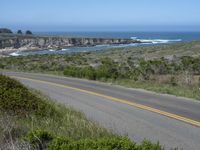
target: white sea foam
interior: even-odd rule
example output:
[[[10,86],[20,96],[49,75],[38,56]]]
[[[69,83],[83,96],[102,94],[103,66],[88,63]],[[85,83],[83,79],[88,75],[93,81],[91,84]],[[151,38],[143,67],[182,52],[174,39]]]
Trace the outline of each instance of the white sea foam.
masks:
[[[164,43],[162,44],[166,43],[179,42],[183,40],[181,39],[142,39],[134,37],[131,37],[131,39],[137,40],[142,42],[145,43],[160,44],[161,44]]]
[[[63,49],[65,48],[61,49],[61,51],[66,51],[70,49]]]
[[[95,45],[95,47],[102,47],[109,46],[109,44],[98,44],[100,45]]]
[[[14,52],[8,55],[15,56],[19,56],[21,55],[17,53],[19,52]]]
[[[50,52],[54,52],[56,50],[50,49],[49,50]]]

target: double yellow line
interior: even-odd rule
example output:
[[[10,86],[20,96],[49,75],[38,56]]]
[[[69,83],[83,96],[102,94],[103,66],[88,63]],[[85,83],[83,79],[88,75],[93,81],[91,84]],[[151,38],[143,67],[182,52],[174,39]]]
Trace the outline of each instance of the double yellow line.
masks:
[[[73,87],[60,84],[50,82],[46,81],[39,80],[28,78],[13,76],[12,77],[24,80],[34,81],[35,82],[42,83],[55,86],[69,89],[78,91],[80,92],[89,94],[104,98],[110,100],[117,102],[124,103],[122,104],[127,104],[131,106],[137,107],[137,108],[145,110],[162,115],[178,120],[195,126],[200,127],[200,122],[184,117],[174,114],[157,109],[147,106],[143,105],[128,101],[128,100],[121,99],[109,96],[95,92],[87,90],[85,90],[78,88]]]

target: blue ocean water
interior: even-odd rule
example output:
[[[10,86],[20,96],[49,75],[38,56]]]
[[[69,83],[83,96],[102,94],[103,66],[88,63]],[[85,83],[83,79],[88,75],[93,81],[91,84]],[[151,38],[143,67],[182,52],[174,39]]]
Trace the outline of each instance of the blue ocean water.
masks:
[[[187,41],[200,40],[200,32],[39,32],[36,34],[41,35],[51,35],[73,37],[87,37],[106,38],[124,38],[129,39],[132,37],[136,37],[139,39],[145,39],[152,40],[156,39],[165,40],[175,40],[180,39],[183,41]]]
[[[112,48],[127,47],[147,46],[151,45],[164,44],[169,44],[179,42],[192,41],[196,40],[200,40],[200,32],[40,32],[35,34],[39,35],[56,36],[76,37],[105,38],[118,38],[131,39],[135,39],[146,42],[151,42],[151,44],[130,44],[110,45],[99,45],[92,47],[67,47],[61,50],[55,50],[51,49],[47,50],[30,51],[26,52],[17,52],[10,54],[13,56],[25,55],[44,54],[62,54],[74,52],[84,52],[95,51],[104,50]]]

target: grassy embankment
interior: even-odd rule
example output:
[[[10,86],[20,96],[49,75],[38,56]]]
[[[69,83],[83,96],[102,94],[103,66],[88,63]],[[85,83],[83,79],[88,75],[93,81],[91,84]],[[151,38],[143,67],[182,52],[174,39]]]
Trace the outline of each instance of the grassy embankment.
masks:
[[[0,75],[0,149],[36,149],[43,150],[41,149],[54,150],[66,149],[73,150],[104,149],[109,150],[113,149],[118,150],[164,150],[164,148],[158,144],[154,144],[146,140],[140,144],[137,144],[131,141],[126,137],[118,136],[94,123],[86,119],[83,114],[72,109],[55,103],[43,96],[37,92],[31,91],[17,81],[6,76]]]
[[[167,45],[140,47],[120,49],[112,49],[106,51],[74,54],[56,55],[40,55],[21,57],[0,58],[0,68],[18,71],[34,72],[38,72],[55,74],[81,78],[85,78],[93,80],[98,80],[135,88],[141,88],[162,93],[172,94],[174,95],[192,98],[200,100],[200,44],[199,40],[194,42],[182,43]]]

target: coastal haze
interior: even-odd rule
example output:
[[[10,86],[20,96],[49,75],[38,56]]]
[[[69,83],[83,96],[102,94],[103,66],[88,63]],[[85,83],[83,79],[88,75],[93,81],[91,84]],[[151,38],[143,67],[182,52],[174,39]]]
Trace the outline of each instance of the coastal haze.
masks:
[[[95,1],[91,0],[57,0],[29,0],[1,0],[0,19],[0,128],[0,149],[11,150],[17,150],[34,148],[40,150],[73,148],[77,150],[95,149],[138,150],[180,150],[200,150],[200,37],[200,0],[177,0],[169,1],[153,0],[148,2],[144,0],[137,1],[129,0],[122,1],[110,0]],[[42,117],[40,107],[44,112]],[[70,123],[74,124],[67,129]],[[37,106],[34,102],[38,102]]]

